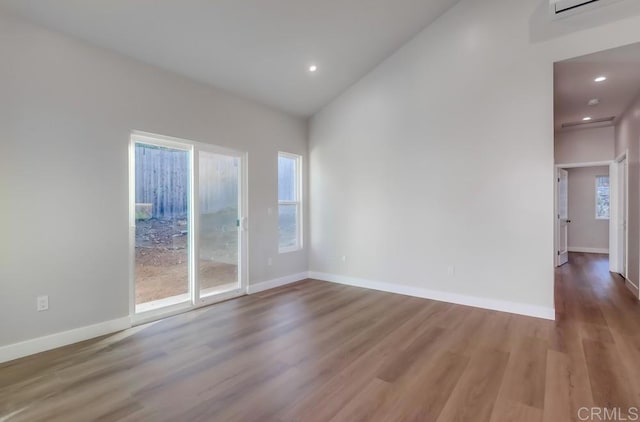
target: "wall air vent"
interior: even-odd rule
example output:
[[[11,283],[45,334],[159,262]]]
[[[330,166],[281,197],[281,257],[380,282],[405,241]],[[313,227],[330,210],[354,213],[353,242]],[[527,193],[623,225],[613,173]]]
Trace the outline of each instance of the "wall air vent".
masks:
[[[549,0],[550,8],[553,15],[559,18],[594,9],[616,2],[621,0]]]
[[[588,125],[597,125],[599,124],[603,126],[607,126],[613,123],[615,117],[611,116],[613,117],[609,117],[597,119],[593,119],[589,121],[582,121],[576,122],[564,123],[560,126],[563,128],[582,127]]]

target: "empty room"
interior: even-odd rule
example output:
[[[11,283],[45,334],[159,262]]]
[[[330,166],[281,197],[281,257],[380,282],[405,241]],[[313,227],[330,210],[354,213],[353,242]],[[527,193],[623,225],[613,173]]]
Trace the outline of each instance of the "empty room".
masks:
[[[0,421],[354,421],[497,422],[640,421],[640,2],[636,0],[182,0],[0,0]]]

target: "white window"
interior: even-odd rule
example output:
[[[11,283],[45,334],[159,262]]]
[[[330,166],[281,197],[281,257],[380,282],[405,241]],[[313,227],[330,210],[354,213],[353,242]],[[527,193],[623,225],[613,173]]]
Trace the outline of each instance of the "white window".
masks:
[[[279,232],[279,252],[282,253],[295,251],[302,248],[301,211],[301,173],[301,156],[287,153],[280,152],[278,156],[278,210]]]
[[[610,215],[610,193],[609,176],[596,176],[595,192],[596,202],[596,219],[609,219]]]

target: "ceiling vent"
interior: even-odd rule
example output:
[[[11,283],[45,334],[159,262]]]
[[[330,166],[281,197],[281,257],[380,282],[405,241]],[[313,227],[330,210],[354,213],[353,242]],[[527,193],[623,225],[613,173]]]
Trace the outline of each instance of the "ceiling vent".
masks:
[[[568,123],[564,123],[561,125],[562,129],[575,127],[580,127],[588,125],[594,125],[599,124],[604,125],[608,125],[612,124],[615,119],[615,115],[611,117],[602,118],[598,119],[594,119],[587,121],[572,122]]]
[[[582,12],[595,9],[621,0],[549,0],[550,7],[552,15],[558,18],[570,16]]]

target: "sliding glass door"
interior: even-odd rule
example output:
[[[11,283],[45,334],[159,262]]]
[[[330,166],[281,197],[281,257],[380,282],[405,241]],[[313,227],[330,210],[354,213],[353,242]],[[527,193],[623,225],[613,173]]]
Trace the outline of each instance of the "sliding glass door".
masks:
[[[191,297],[189,277],[189,252],[191,248],[190,233],[190,149],[180,148],[143,143],[135,143],[135,303],[137,312],[173,305],[188,301]]]
[[[152,135],[132,135],[131,154],[132,190],[131,197],[132,242],[134,246],[132,272],[132,313],[146,320],[240,295],[245,293],[243,269],[245,233],[242,229],[244,205],[243,170],[245,157],[242,153],[213,146]]]
[[[240,287],[239,270],[239,249],[241,242],[241,234],[239,227],[241,222],[240,205],[240,158],[202,150],[199,154],[199,222],[198,238],[200,246],[198,264],[199,298],[203,298]]]

